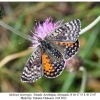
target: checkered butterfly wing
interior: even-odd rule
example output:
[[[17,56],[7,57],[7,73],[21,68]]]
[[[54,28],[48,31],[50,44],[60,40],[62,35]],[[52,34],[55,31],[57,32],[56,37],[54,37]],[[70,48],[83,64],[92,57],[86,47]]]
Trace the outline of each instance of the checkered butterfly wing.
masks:
[[[75,55],[79,50],[79,41],[77,39],[77,41],[73,43],[69,42],[56,42],[56,43],[63,51],[64,59],[66,59],[66,60]]]
[[[77,20],[73,20],[67,23],[66,23],[52,31],[51,33],[46,36],[46,38],[50,38],[48,39],[61,42],[74,42],[78,39],[80,30],[81,30],[81,23],[79,19],[75,19]]]
[[[42,54],[41,56],[41,48],[38,46],[33,52],[31,56],[28,60],[24,68],[21,79],[23,82],[34,82],[43,76],[43,70],[41,58]]]

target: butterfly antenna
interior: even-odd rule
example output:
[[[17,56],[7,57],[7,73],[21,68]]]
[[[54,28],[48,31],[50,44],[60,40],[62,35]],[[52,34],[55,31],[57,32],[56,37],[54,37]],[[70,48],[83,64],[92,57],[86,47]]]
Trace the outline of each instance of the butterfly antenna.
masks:
[[[35,19],[35,28],[37,28],[38,27],[40,22],[37,22]]]
[[[34,33],[30,30],[33,34],[36,38],[37,37],[38,40],[42,39],[36,35],[38,34],[36,33]],[[34,38],[34,40],[35,40],[35,39]]]

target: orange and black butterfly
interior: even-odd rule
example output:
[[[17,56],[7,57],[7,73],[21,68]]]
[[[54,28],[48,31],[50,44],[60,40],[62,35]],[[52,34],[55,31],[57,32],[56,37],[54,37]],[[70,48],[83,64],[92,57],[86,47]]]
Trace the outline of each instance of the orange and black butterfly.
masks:
[[[47,35],[43,40],[40,38],[38,38],[38,42],[41,44],[37,46],[33,52],[31,56],[28,60],[24,68],[22,75],[21,80],[25,82],[34,82],[40,78],[44,75],[48,78],[53,78],[57,77],[61,74],[64,69],[65,65],[65,60],[69,59],[71,57],[77,53],[79,49],[79,40],[78,42],[79,33],[81,29],[81,23],[79,19],[76,19],[64,24],[61,26],[57,28]]]

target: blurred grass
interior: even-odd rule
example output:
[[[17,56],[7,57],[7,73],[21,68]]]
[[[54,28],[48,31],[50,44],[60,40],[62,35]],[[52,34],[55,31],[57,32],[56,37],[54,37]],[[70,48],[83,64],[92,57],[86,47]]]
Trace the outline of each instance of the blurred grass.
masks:
[[[28,35],[32,35],[30,31],[31,30],[35,31],[34,30],[33,28],[35,24],[35,20],[43,22],[46,18],[51,16],[54,20],[54,22],[64,19],[64,23],[65,22],[75,19],[80,19],[82,24],[82,28],[86,27],[88,25],[100,15],[100,6],[99,8],[100,3],[98,2],[82,2],[78,3],[70,2],[63,3],[59,2],[54,3],[54,2],[32,2],[26,3],[12,2],[8,3],[4,2],[6,3],[0,3],[0,6],[4,9],[5,15],[2,20],[3,21],[14,28]],[[42,78],[34,83],[28,84],[30,83],[24,83],[20,81],[21,74],[23,70],[25,64],[28,58],[31,54],[31,51],[30,54],[26,54],[22,57],[18,57],[15,59],[11,60],[3,66],[0,69],[0,92],[79,92],[82,77],[82,73],[78,72],[75,75],[70,73],[65,70],[60,76],[54,79],[48,79],[43,76]],[[86,69],[88,74],[88,78],[86,88],[86,92],[100,92],[100,23],[97,24],[97,25],[87,32],[79,37],[80,43],[80,51],[78,54],[82,59],[83,57],[83,65]],[[33,44],[28,41],[25,40],[21,37],[11,32],[0,26],[0,61],[1,61],[6,57],[13,54],[21,52],[23,52],[29,48]],[[23,42],[20,44],[18,43]],[[93,82],[93,84],[90,83]],[[99,84],[97,85],[94,84]]]

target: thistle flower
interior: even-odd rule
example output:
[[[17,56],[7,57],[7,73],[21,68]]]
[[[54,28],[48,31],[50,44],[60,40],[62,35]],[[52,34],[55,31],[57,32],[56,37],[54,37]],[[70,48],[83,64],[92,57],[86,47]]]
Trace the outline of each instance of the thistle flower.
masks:
[[[35,32],[34,33],[31,31],[33,34],[33,39],[34,39],[32,43],[33,43],[33,47],[37,47],[39,45],[38,40],[37,36],[38,37],[42,39],[44,39],[47,35],[48,34],[55,29],[62,25],[63,20],[61,21],[56,22],[58,23],[53,23],[52,20],[54,20],[50,17],[51,18],[47,18],[45,21],[45,23],[44,21],[41,25],[40,22],[36,23],[36,27],[35,25],[34,30]]]
[[[79,57],[75,55],[76,56],[71,57],[70,59],[66,60],[65,69],[67,69],[67,71],[71,72],[75,72],[79,70],[79,68],[82,64],[83,62],[82,58]]]

